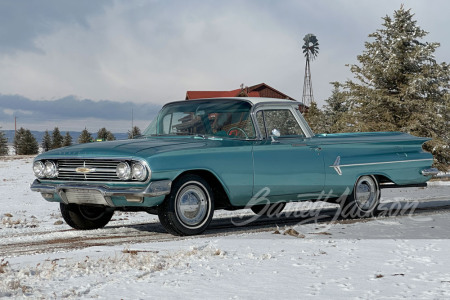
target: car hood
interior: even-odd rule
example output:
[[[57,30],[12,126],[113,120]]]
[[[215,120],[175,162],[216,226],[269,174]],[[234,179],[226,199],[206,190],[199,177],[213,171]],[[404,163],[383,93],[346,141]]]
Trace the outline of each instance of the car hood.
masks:
[[[62,157],[66,158],[89,157],[101,157],[105,158],[110,157],[131,157],[135,156],[142,157],[147,157],[155,154],[161,152],[183,150],[195,148],[202,148],[219,141],[217,141],[192,137],[171,138],[163,137],[153,137],[149,138],[145,138],[132,140],[122,140],[106,142],[98,142],[79,144],[63,148],[52,150],[39,155],[39,158],[47,158],[51,157],[55,158]]]

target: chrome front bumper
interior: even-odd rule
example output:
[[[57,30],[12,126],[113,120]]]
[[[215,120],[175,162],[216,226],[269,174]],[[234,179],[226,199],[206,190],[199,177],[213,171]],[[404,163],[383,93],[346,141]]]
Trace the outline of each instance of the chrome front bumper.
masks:
[[[91,204],[100,204],[114,207],[115,206],[111,199],[114,196],[125,196],[129,202],[137,202],[144,197],[155,197],[170,194],[172,181],[170,180],[153,181],[147,186],[143,188],[130,187],[118,188],[110,188],[106,186],[79,184],[45,184],[36,179],[31,185],[30,189],[36,192],[40,192],[45,199],[53,198],[54,193],[58,194],[64,203]]]

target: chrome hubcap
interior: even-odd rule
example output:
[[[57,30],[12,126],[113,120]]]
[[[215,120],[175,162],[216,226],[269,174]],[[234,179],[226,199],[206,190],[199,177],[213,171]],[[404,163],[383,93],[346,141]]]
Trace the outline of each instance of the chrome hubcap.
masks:
[[[204,222],[207,218],[209,208],[208,206],[209,198],[203,187],[197,184],[187,183],[180,190],[177,196],[176,201],[176,211],[178,219],[183,223],[189,227],[193,228],[202,226]]]
[[[379,190],[375,180],[369,176],[363,176],[357,181],[355,188],[355,201],[358,206],[361,210],[367,211],[373,208],[373,206],[377,203],[379,196]]]

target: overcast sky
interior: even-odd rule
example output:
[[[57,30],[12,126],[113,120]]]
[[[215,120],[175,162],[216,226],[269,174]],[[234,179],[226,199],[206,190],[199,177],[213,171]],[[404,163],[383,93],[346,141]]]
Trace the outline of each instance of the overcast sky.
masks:
[[[301,100],[305,62],[301,49],[303,36],[311,32],[317,36],[320,46],[319,56],[311,65],[314,96],[320,106],[331,93],[331,81],[343,81],[352,76],[345,64],[356,63],[356,56],[362,53],[369,34],[382,27],[382,17],[390,15],[404,3],[405,8],[411,8],[420,27],[430,32],[425,41],[442,43],[436,54],[438,62],[449,62],[450,44],[450,0],[405,1],[389,0],[365,1],[358,0],[274,1],[265,0],[233,1],[150,1],[32,0],[26,1],[0,0],[0,128],[13,129],[15,115],[19,115],[18,124],[34,130],[52,129],[57,125],[63,130],[80,130],[87,126],[92,132],[104,126],[118,132],[126,132],[131,122],[131,106],[144,113],[137,114],[137,123],[144,127],[161,105],[169,101],[184,99],[187,90],[229,90],[239,88],[241,82],[248,86],[264,82],[296,99]],[[71,114],[62,116],[56,108],[72,110]],[[49,105],[49,101],[57,101],[58,105]]]

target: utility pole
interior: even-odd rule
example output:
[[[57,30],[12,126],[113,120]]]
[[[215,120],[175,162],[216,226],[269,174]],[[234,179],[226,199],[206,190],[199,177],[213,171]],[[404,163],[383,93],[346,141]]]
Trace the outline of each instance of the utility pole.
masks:
[[[18,140],[17,139],[17,116],[14,116],[15,124],[15,128],[14,141]],[[16,147],[14,147],[15,151],[15,155],[17,155],[17,151]]]
[[[131,129],[131,137],[133,140],[134,136],[134,120],[133,109],[132,107],[131,114],[131,126],[132,124]]]

